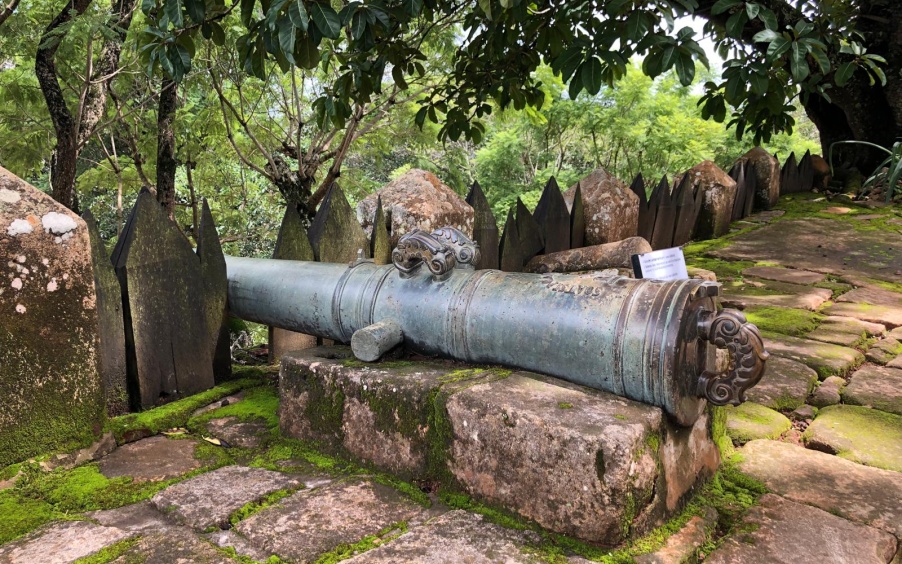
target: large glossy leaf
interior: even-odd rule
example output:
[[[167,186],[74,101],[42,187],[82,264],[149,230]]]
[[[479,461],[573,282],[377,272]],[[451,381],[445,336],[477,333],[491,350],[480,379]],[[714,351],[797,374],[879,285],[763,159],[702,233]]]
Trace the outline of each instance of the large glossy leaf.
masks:
[[[183,21],[182,12],[183,4],[182,0],[165,0],[164,7],[164,13],[174,27],[178,28],[182,27],[184,23]]]
[[[340,32],[340,21],[337,13],[331,6],[326,3],[320,2],[314,2],[309,7],[309,12],[314,24],[323,37],[330,39],[337,39]]]
[[[303,0],[291,0],[288,10],[289,17],[293,25],[304,32],[308,31],[309,17],[305,6]]]

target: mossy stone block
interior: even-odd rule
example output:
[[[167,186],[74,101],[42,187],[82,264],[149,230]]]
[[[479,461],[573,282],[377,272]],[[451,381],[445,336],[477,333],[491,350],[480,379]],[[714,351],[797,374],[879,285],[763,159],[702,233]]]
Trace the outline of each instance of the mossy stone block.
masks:
[[[791,428],[791,421],[779,412],[752,402],[746,402],[738,406],[727,408],[727,433],[735,442],[742,443],[757,439],[775,439]]]
[[[818,416],[809,426],[804,435],[804,439],[808,447],[827,452],[869,466],[902,472],[902,416],[896,415],[865,407],[849,405],[836,405],[820,410]]]
[[[865,366],[854,373],[850,382],[843,392],[844,403],[870,407],[902,416],[902,370],[887,367],[871,366]]]
[[[105,403],[100,367],[97,298],[92,267],[92,251],[87,226],[83,220],[39,190],[0,167],[0,468],[38,454],[73,449],[91,444],[102,428],[105,418]]]
[[[864,354],[854,349],[828,343],[770,333],[766,333],[764,341],[766,350],[776,356],[787,358],[803,363],[816,371],[821,380],[833,375],[844,376],[864,362]]]
[[[337,184],[333,184],[329,189],[310,227],[308,235],[316,260],[320,262],[349,263],[355,260],[358,256],[358,252],[362,251],[365,257],[369,257],[370,247],[366,234],[358,221],[343,192]]]
[[[764,375],[757,385],[747,391],[746,396],[749,401],[777,410],[792,410],[804,404],[818,379],[817,373],[812,369],[799,362],[784,358],[774,356],[768,360],[766,370]]]

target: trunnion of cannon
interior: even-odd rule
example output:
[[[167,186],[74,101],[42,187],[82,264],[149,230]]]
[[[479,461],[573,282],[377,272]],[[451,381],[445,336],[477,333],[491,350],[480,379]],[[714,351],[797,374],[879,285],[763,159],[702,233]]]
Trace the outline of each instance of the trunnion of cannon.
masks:
[[[392,254],[394,265],[379,266],[361,259],[349,265],[227,257],[230,312],[244,319],[349,343],[362,360],[372,361],[403,340],[406,347],[422,354],[443,356],[467,362],[505,365],[540,372],[663,408],[682,425],[692,425],[702,411],[706,400],[719,405],[742,403],[745,391],[761,379],[767,357],[759,332],[736,310],[717,311],[718,284],[699,280],[664,281],[630,279],[609,271],[584,274],[530,274],[471,269],[478,259],[478,246],[459,232],[448,227],[430,234],[418,230],[403,237]],[[730,369],[719,374],[709,365],[709,343],[730,350]]]

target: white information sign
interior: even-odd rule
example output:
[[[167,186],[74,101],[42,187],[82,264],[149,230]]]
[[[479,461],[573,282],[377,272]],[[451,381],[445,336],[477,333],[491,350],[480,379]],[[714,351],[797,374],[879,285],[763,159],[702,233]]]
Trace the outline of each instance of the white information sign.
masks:
[[[635,277],[660,280],[684,280],[689,278],[683,253],[681,248],[677,247],[654,251],[642,254],[632,255],[632,263]]]

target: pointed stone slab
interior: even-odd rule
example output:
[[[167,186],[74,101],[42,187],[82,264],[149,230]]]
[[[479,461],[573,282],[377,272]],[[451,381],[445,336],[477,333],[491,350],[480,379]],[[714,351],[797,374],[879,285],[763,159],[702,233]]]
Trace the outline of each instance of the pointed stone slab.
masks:
[[[128,412],[130,403],[128,395],[126,360],[126,350],[122,296],[122,289],[102,239],[94,217],[88,209],[82,216],[87,226],[91,244],[92,265],[97,299],[97,310],[98,316],[100,369],[104,387],[108,416],[117,416]]]
[[[394,564],[404,562],[416,562],[420,564],[442,564],[454,562],[480,563],[501,562],[512,564],[539,563],[537,555],[523,549],[540,542],[540,537],[534,532],[512,530],[487,522],[482,515],[455,510],[432,519],[391,541],[348,560],[346,564]]]
[[[814,171],[812,161],[812,156],[810,150],[807,150],[805,154],[799,162],[798,166],[799,190],[802,192],[809,192],[812,190],[814,183]]]
[[[835,515],[894,534],[902,538],[902,474],[861,465],[835,456],[783,442],[757,440],[747,444],[740,450],[739,467],[742,472],[762,482],[770,491],[793,501],[816,507]]]
[[[785,162],[781,172],[781,186],[780,195],[787,194],[797,193],[801,191],[801,186],[797,159],[793,151]]]
[[[578,183],[574,192],[574,197],[572,205],[570,207],[570,231],[571,233],[570,246],[571,250],[585,246],[585,235],[586,225],[585,208],[582,193],[581,185]]]
[[[375,264],[382,265],[391,263],[391,258],[392,250],[387,221],[383,207],[381,197],[377,197],[377,204],[373,222],[373,226],[371,240],[370,252]]]
[[[480,260],[476,267],[478,269],[499,269],[499,233],[497,223],[491,208],[478,182],[474,182],[466,198],[466,202],[474,209],[474,226],[473,230],[474,240],[480,247]]]
[[[509,211],[503,232],[501,238],[499,251],[500,259],[500,270],[507,272],[521,272],[525,261],[524,255],[520,245],[520,238],[512,207]]]
[[[313,249],[310,244],[306,229],[299,213],[294,205],[288,204],[286,208],[278,234],[272,258],[283,260],[315,261]],[[275,327],[269,327],[269,359],[272,363],[282,357],[286,352],[314,347],[318,344],[316,337]]]
[[[544,242],[543,254],[565,251],[570,249],[570,215],[561,191],[553,176],[546,184],[534,213],[534,217],[539,226]]]
[[[112,259],[124,292],[123,296],[130,394],[134,409],[150,408],[162,401],[197,393],[214,385],[213,354],[204,299],[204,278],[200,259],[194,252],[191,244],[167,217],[154,197],[146,190],[142,190],[113,253]]]
[[[343,192],[337,184],[333,183],[329,189],[310,227],[308,234],[315,258],[318,262],[343,263],[350,263],[357,259],[358,251],[363,251],[365,257],[369,256],[370,245],[365,232],[357,220],[356,214],[350,206]]]
[[[861,564],[885,564],[893,558],[898,543],[892,535],[874,528],[848,521],[819,509],[793,502],[772,494],[766,494],[759,499],[759,505],[752,507],[736,528],[739,532],[727,538],[722,545],[705,559],[705,564],[740,564],[754,562],[773,564],[826,563]]]
[[[134,535],[121,529],[94,524],[87,521],[62,521],[44,527],[20,539],[0,547],[0,561],[9,564],[33,564],[37,563],[54,564],[70,563],[93,554],[108,546]]]
[[[818,375],[814,370],[799,362],[773,355],[768,361],[765,373],[760,382],[746,392],[747,400],[775,410],[792,410],[804,404],[818,380]]]
[[[303,490],[259,512],[238,524],[235,529],[257,547],[291,561],[312,562],[319,556],[341,545],[354,543],[393,524],[410,519],[422,512],[423,508],[403,496],[396,491],[380,484],[359,479],[349,479],[308,490]]]
[[[227,379],[231,374],[231,359],[230,338],[227,320],[227,298],[228,284],[225,259],[213,217],[206,198],[203,197],[201,217],[199,224],[197,244],[197,254],[200,260],[204,286],[203,300],[204,300],[210,343],[213,353],[213,372],[217,382]]]
[[[819,283],[825,280],[826,276],[820,273],[804,270],[799,270],[790,268],[766,266],[755,266],[743,270],[742,275],[747,276],[754,277],[781,282],[806,285]]]
[[[862,353],[853,349],[827,343],[792,337],[769,334],[764,339],[766,350],[774,355],[798,361],[814,369],[822,380],[833,375],[845,375],[864,361]]]
[[[653,197],[657,205],[657,209],[654,228],[652,238],[649,242],[655,250],[672,247],[674,229],[676,221],[676,207],[672,199],[670,187],[663,185],[666,179],[662,179],[662,184],[660,184]]]
[[[830,453],[869,466],[902,472],[902,416],[892,414],[865,407],[849,405],[835,405],[821,409],[817,416],[804,433],[803,437],[808,448]]]
[[[518,196],[516,204],[515,220],[519,237],[519,244],[524,259],[524,263],[541,252],[544,247],[544,239],[539,225]]]
[[[902,370],[888,367],[866,365],[853,374],[850,382],[843,391],[843,401],[847,404],[864,406],[895,414],[902,415]]]
[[[262,499],[266,495],[279,490],[301,487],[303,483],[298,479],[290,475],[263,469],[237,466],[227,466],[195,477],[171,486],[153,496],[151,503],[159,510],[167,514],[172,519],[200,531],[215,527],[222,529],[229,528],[229,517],[236,511],[248,503]]]
[[[701,209],[701,194],[689,175],[685,175],[675,190],[673,197],[676,207],[672,246],[680,246],[690,241]]]
[[[655,217],[657,212],[656,202],[653,204],[648,197],[646,184],[641,172],[634,180],[630,187],[639,199],[639,209],[637,235],[649,241],[651,240],[653,233]]]

